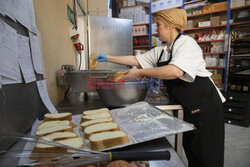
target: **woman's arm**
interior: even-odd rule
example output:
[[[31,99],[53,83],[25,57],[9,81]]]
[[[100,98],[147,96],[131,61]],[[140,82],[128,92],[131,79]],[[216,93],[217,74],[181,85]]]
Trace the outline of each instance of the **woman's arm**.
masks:
[[[126,56],[114,56],[103,54],[99,54],[95,59],[99,61],[97,62],[110,62],[120,64],[132,66],[138,66],[139,64],[135,56],[130,55]]]
[[[172,64],[160,67],[145,69],[130,69],[124,72],[125,73],[125,77],[123,78],[136,78],[140,76],[145,76],[153,78],[168,79],[175,79],[181,77],[184,73],[181,69],[174,65],[170,65]]]
[[[125,65],[134,66],[138,66],[139,64],[135,56],[113,56],[107,55],[108,61],[109,62],[121,64]]]

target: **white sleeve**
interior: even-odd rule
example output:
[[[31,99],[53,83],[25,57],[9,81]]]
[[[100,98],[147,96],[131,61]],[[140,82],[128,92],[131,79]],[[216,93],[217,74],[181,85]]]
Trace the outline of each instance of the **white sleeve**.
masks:
[[[168,64],[172,64],[178,67],[184,71],[185,73],[180,79],[184,80],[188,82],[192,82],[194,81],[200,66],[203,61],[202,52],[200,48],[193,38],[187,38],[186,39],[178,41],[178,45],[174,45],[172,56],[172,59],[170,63]]]
[[[157,67],[157,61],[163,48],[162,46],[157,46],[159,47],[156,47],[147,52],[143,53],[144,54],[136,55],[136,57],[137,61],[138,61],[142,68],[152,68]]]

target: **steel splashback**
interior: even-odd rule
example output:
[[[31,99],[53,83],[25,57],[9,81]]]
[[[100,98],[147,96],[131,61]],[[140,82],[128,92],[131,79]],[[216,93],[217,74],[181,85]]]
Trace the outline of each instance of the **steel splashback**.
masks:
[[[99,16],[89,16],[88,19],[88,44],[89,50],[88,48],[89,56],[87,61],[86,59],[86,66],[89,67],[89,57],[90,59],[92,53],[102,53],[110,55],[118,56],[131,55],[133,54],[132,41],[132,20],[112,18]],[[99,70],[122,69],[126,69],[129,67],[125,66],[107,62],[103,62],[101,63],[97,63],[97,65],[96,69]]]

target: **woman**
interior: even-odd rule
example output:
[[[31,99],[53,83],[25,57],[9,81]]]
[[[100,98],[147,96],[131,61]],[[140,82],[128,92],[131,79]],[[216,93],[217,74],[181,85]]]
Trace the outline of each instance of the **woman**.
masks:
[[[210,78],[211,74],[210,72],[206,70],[206,65],[202,54],[202,50],[193,38],[180,34],[183,30],[187,21],[187,15],[185,9],[170,9],[159,12],[157,16],[157,32],[160,40],[166,42],[166,46],[159,46],[143,54],[135,56],[112,56],[103,54],[99,54],[97,58],[100,61],[107,61],[126,65],[135,66],[141,65],[142,69],[130,69],[124,72],[126,74],[125,78],[134,78],[140,76],[145,76],[163,79],[167,87],[167,92],[177,104],[181,104],[184,109],[184,120],[195,125],[197,129],[183,134],[183,144],[190,167],[222,167],[224,159],[224,121],[222,104],[225,100]]]

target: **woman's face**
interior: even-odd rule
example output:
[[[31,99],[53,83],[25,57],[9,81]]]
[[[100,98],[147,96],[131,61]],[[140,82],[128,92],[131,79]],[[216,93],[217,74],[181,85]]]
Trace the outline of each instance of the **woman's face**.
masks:
[[[160,21],[157,21],[157,27],[156,32],[157,30],[159,40],[166,42],[167,42],[170,36],[171,31],[171,27],[167,25]]]

